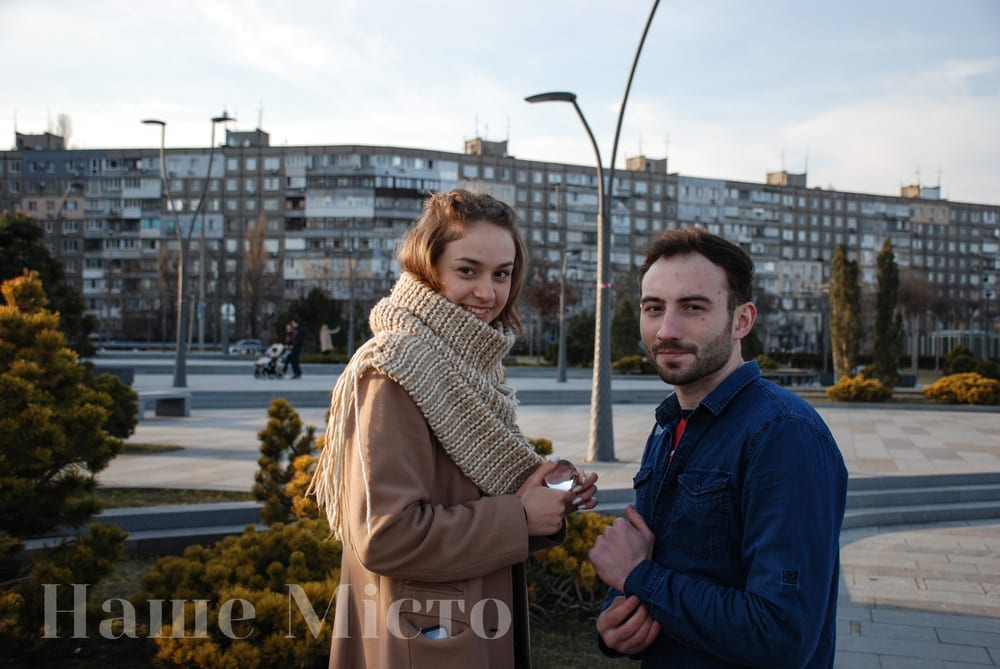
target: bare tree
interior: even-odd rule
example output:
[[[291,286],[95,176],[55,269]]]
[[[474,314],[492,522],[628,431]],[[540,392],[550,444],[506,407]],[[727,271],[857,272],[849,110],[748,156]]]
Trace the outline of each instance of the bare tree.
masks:
[[[258,336],[261,331],[265,302],[274,297],[279,278],[278,273],[268,269],[267,235],[267,218],[262,212],[253,224],[248,227],[246,234],[245,262],[242,279],[244,288],[245,312],[248,316],[250,331],[250,336]]]
[[[923,275],[911,269],[903,271],[900,276],[898,298],[899,304],[904,316],[911,342],[910,350],[911,358],[911,367],[915,373],[918,367],[918,358],[919,338],[924,325],[927,312],[933,309],[937,299],[937,295],[934,287]]]

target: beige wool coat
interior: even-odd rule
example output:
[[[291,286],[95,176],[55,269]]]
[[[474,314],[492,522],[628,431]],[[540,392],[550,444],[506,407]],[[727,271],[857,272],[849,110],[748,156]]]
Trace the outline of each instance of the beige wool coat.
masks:
[[[345,669],[396,669],[410,667],[421,669],[518,669],[530,667],[527,603],[524,566],[530,551],[550,546],[562,536],[529,543],[525,511],[516,495],[486,497],[457,467],[434,438],[419,409],[404,388],[377,370],[368,370],[357,383],[358,420],[352,412],[345,427],[347,492],[341,530],[343,549],[340,584],[334,617],[330,667]],[[449,638],[431,638],[436,627],[443,627]],[[361,453],[356,438],[359,424]]]

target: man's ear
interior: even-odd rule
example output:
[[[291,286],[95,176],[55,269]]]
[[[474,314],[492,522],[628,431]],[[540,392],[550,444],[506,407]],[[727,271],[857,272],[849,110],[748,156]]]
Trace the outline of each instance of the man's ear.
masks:
[[[756,320],[757,312],[755,304],[751,302],[747,302],[737,307],[733,321],[733,338],[740,341],[750,333]]]

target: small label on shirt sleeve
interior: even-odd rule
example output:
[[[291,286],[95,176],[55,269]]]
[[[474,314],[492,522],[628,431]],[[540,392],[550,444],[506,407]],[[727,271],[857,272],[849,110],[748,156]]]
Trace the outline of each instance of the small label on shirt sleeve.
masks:
[[[781,569],[781,585],[799,586],[799,574],[798,570],[788,569]]]

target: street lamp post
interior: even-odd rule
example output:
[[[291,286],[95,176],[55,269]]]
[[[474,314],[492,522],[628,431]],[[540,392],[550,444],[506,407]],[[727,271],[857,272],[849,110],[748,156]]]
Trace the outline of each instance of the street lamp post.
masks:
[[[570,250],[563,249],[561,253],[560,285],[559,302],[559,332],[558,351],[557,382],[565,383],[567,379],[566,374],[566,341],[565,308],[566,293],[565,286],[567,275],[567,260],[570,255],[578,255],[581,251],[577,249]]]
[[[209,157],[206,178],[192,222],[196,220],[200,210],[202,213],[202,221],[199,234],[199,297],[197,307],[199,351],[204,352],[206,299],[206,286],[205,247],[206,243],[205,232],[207,221],[207,214],[203,211],[203,207],[210,179],[215,147],[215,132],[216,124],[235,120],[224,110],[221,115],[211,118],[211,135]]]
[[[577,96],[570,92],[549,92],[526,97],[528,103],[551,102],[568,102],[572,104],[590,140],[596,159],[598,198],[597,227],[598,235],[598,256],[596,286],[596,307],[594,369],[592,385],[590,439],[586,461],[614,461],[613,427],[611,406],[610,361],[609,339],[610,335],[610,230],[605,192],[603,163],[598,145],[589,125],[577,102]]]
[[[187,297],[185,288],[186,284],[187,241],[180,228],[180,222],[175,218],[173,222],[176,232],[180,249],[179,254],[177,288],[177,315],[176,344],[173,379],[173,387],[181,388],[186,387],[186,342],[187,320]],[[166,213],[173,215],[173,207],[168,188],[165,166],[165,132],[166,122],[158,119],[143,119],[142,123],[152,125],[159,125],[161,129],[161,139],[159,153],[162,195],[166,200]]]
[[[590,436],[586,461],[615,461],[612,415],[610,344],[610,292],[611,282],[610,259],[611,237],[610,205],[608,201],[613,195],[615,161],[625,108],[639,57],[659,2],[654,1],[635,54],[620,107],[613,144],[606,197],[605,193],[603,168],[597,143],[577,103],[575,94],[566,92],[543,93],[525,98],[530,103],[555,101],[572,103],[588,134],[597,159],[599,209],[598,207],[598,255],[596,305],[594,372],[592,386]]]

